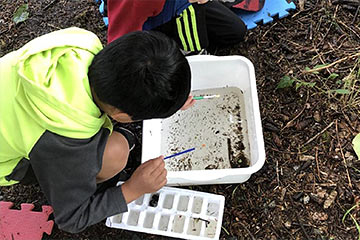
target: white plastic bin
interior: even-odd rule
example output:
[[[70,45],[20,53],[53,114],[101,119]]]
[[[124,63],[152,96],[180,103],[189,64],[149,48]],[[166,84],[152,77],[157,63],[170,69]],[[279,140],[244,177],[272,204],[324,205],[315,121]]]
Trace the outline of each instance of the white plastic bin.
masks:
[[[263,165],[265,160],[265,155],[264,144],[256,84],[255,73],[253,65],[247,58],[240,56],[226,56],[222,57],[205,55],[203,56],[196,56],[188,57],[192,72],[192,90],[198,90],[228,87],[237,87],[242,91],[244,96],[245,114],[247,126],[243,126],[246,130],[243,134],[247,134],[248,144],[248,151],[249,167],[237,168],[199,170],[177,171],[168,171],[168,185],[193,185],[212,184],[241,183],[247,181],[253,173],[257,172]],[[162,127],[162,119],[144,120],[143,127],[142,156],[142,162],[162,155],[161,149]]]

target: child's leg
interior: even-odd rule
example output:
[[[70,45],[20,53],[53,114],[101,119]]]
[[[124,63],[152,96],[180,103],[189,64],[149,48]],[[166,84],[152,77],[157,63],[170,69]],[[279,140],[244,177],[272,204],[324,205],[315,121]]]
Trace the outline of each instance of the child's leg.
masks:
[[[214,49],[217,47],[221,47],[236,44],[243,40],[247,29],[245,25],[241,19],[227,7],[221,3],[216,1],[210,1],[205,4],[193,4],[182,12],[180,16],[174,18],[170,21],[154,29],[164,33],[175,40],[184,51],[198,52],[203,49]]]
[[[221,3],[216,1],[210,1],[203,5],[206,10],[206,22],[209,41],[211,48],[217,47],[221,47],[236,44],[243,40],[245,36],[247,28],[243,21],[233,12],[231,10]],[[200,4],[199,7],[203,7]]]
[[[102,166],[100,171],[97,175],[97,183],[103,182],[111,178],[124,169],[127,163],[129,154],[129,146],[127,141],[125,137],[119,132],[113,131],[109,137],[104,150]]]
[[[197,4],[192,4],[179,15],[171,19],[171,21],[161,25],[153,30],[162,32],[171,38],[175,40],[184,51],[197,52],[208,47],[208,39],[205,18],[205,8],[197,7]]]

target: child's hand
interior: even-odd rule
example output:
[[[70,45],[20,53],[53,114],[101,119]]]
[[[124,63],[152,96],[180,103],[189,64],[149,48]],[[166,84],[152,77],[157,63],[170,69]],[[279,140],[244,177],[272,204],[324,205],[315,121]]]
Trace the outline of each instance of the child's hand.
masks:
[[[165,168],[164,157],[160,155],[160,157],[150,160],[140,165],[135,171],[128,181],[121,185],[124,197],[127,203],[133,201],[141,196],[146,193],[150,193],[155,192],[165,185],[167,181],[166,177],[167,173]]]
[[[182,105],[181,110],[185,110],[191,107],[195,104],[196,100],[193,99],[193,96],[189,95],[188,99],[187,100],[183,106]]]

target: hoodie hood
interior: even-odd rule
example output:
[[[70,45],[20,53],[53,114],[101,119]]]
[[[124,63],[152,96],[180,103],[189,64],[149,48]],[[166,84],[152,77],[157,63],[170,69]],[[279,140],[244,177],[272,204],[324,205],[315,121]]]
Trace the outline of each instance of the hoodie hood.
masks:
[[[73,138],[87,138],[91,137],[98,132],[108,118],[103,114],[93,101],[90,88],[87,74],[89,65],[94,57],[102,48],[102,44],[96,35],[88,31],[77,28],[69,28],[47,34],[32,41],[19,50],[18,60],[15,66],[18,76],[17,90],[15,100],[32,119],[45,129],[63,136]]]
[[[78,139],[92,138],[103,126],[112,130],[111,122],[107,116],[103,114],[93,101],[87,75],[89,66],[97,53],[102,49],[102,45],[96,35],[88,31],[77,28],[70,28],[50,33],[37,38],[31,41],[18,50],[10,53],[0,58],[0,182],[0,186],[13,184],[17,181],[7,181],[5,177],[11,173],[21,159],[29,159],[29,154],[41,135],[47,130],[62,136]]]

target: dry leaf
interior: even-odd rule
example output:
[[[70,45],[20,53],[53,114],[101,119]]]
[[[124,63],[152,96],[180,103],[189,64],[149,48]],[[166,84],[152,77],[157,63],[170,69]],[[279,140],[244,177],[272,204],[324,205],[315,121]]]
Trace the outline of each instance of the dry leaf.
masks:
[[[324,221],[328,219],[328,215],[326,213],[322,212],[314,212],[312,215],[312,219],[316,221]]]
[[[323,205],[324,209],[325,209],[329,208],[335,200],[337,196],[338,192],[337,194],[337,191],[333,190],[325,201],[324,203],[324,207]]]
[[[321,117],[319,111],[315,111],[313,116],[315,121],[318,122],[322,121],[321,120]]]
[[[303,200],[304,204],[308,204],[310,200],[310,199],[309,195],[305,195],[303,198]]]
[[[278,147],[281,147],[282,146],[282,142],[279,136],[273,132],[272,134],[273,140]]]
[[[309,126],[312,121],[311,119],[307,119],[307,120],[302,121],[296,124],[296,126],[295,126],[298,131],[302,130]]]
[[[315,157],[310,155],[301,155],[299,158],[300,161],[304,161],[313,160],[315,159]]]
[[[292,224],[291,221],[286,221],[284,224],[286,228],[290,228]]]

